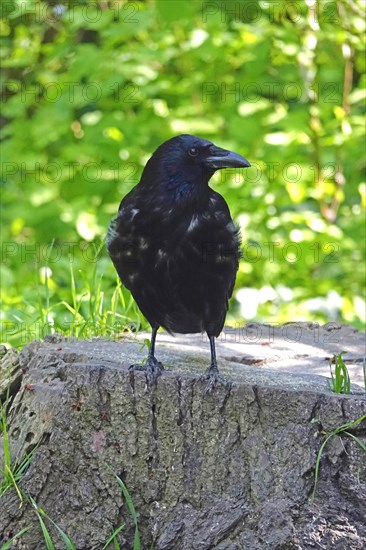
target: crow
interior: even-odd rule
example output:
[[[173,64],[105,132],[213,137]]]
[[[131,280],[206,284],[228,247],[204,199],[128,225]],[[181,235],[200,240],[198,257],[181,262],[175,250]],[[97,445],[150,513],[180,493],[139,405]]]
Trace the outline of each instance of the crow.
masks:
[[[210,380],[218,380],[218,369],[215,348],[215,339],[222,330],[234,285],[240,257],[240,240],[238,229],[232,221],[228,207],[223,197],[209,187],[208,182],[216,171],[223,168],[247,168],[251,164],[239,154],[218,147],[209,141],[192,135],[184,134],[172,138],[160,145],[147,162],[140,181],[121,201],[117,216],[109,224],[106,242],[108,251],[123,285],[130,290],[139,308],[152,327],[151,342],[147,359],[144,366],[133,365],[129,368],[145,370],[148,379],[156,379],[163,369],[163,365],[155,359],[155,342],[158,329],[162,327],[170,333],[195,333],[206,332],[210,341],[211,363],[207,373]]]

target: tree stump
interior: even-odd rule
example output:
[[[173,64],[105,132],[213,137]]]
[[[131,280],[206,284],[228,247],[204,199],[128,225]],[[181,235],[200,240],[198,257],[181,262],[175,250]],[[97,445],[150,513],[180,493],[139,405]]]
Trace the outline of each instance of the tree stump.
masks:
[[[330,392],[325,377],[309,374],[294,374],[243,362],[221,359],[220,363],[223,380],[209,393],[203,374],[208,365],[204,344],[196,338],[194,348],[166,343],[157,346],[157,356],[167,367],[155,385],[147,384],[144,373],[128,371],[129,365],[140,361],[144,353],[139,342],[126,339],[117,342],[98,339],[87,341],[66,341],[53,336],[26,346],[19,355],[22,382],[12,386],[13,398],[8,415],[12,457],[20,457],[36,448],[29,468],[19,484],[72,539],[78,550],[101,550],[114,529],[123,523],[127,526],[119,534],[121,549],[133,548],[134,526],[114,475],[118,475],[128,488],[138,514],[142,549],[169,550],[232,550],[334,548],[360,550],[366,547],[366,456],[351,436],[333,436],[326,446],[321,460],[315,500],[311,501],[316,457],[327,432],[366,413],[366,399],[364,389],[354,385],[352,395],[336,395]],[[23,549],[44,550],[45,545],[33,508],[24,502],[22,508],[15,490],[8,490],[1,498],[0,543],[27,525],[32,528],[20,538]],[[364,421],[352,432],[365,443],[366,425]],[[57,549],[66,547],[48,522]],[[267,354],[271,356],[271,344],[266,345]]]

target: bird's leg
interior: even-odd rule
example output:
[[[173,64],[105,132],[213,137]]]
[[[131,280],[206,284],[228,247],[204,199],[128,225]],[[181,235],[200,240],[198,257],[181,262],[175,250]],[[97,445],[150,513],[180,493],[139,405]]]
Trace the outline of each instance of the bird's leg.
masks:
[[[129,368],[132,370],[140,370],[146,372],[146,378],[150,381],[156,380],[156,379],[161,373],[164,368],[161,362],[157,361],[154,354],[155,352],[155,344],[158,327],[152,327],[152,331],[151,338],[150,347],[147,359],[143,365],[131,365]]]
[[[206,389],[206,393],[210,393],[214,389],[216,385],[221,379],[218,368],[216,356],[215,343],[215,337],[211,335],[208,335],[210,343],[211,357],[211,363],[209,368],[206,372],[204,378],[209,381]]]
[[[155,346],[156,338],[158,327],[156,328],[152,328],[152,332],[151,336],[150,347],[149,351],[148,358],[151,357],[155,359]]]
[[[217,363],[215,345],[215,337],[209,335],[210,346],[211,356],[211,363],[207,373],[210,377],[214,377],[217,378],[219,373]]]

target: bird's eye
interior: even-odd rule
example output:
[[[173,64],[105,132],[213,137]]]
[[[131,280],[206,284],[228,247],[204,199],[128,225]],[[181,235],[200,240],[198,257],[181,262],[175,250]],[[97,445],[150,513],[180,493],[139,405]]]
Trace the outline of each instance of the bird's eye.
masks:
[[[194,157],[198,155],[198,151],[197,148],[191,147],[193,148],[190,148],[188,152],[190,156]]]

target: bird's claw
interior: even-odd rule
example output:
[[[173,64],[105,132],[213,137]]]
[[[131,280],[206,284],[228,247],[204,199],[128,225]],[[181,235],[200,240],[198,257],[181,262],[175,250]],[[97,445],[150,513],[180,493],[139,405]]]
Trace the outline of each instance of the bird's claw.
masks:
[[[212,392],[218,384],[226,383],[223,377],[219,374],[219,371],[217,365],[211,365],[203,377],[204,380],[208,380],[208,383],[206,387],[205,392],[207,394]]]
[[[141,371],[145,372],[146,379],[147,383],[151,384],[152,383],[156,383],[157,379],[161,374],[164,369],[162,362],[157,361],[155,357],[148,357],[144,365],[131,365],[129,368],[130,371]]]

